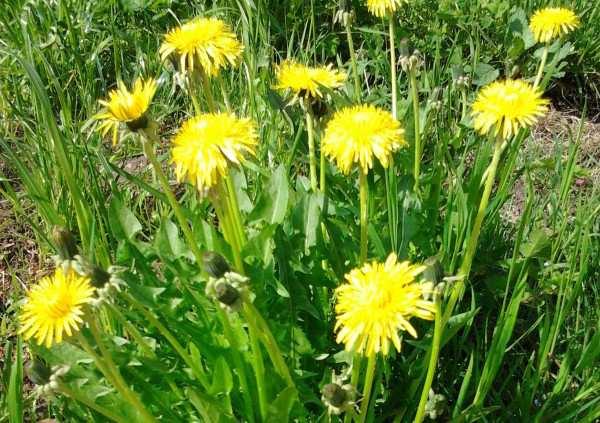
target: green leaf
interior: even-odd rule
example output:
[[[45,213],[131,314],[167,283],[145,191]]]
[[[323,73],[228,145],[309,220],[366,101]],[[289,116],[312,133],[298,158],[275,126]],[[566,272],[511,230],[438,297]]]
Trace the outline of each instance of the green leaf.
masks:
[[[125,238],[132,240],[138,233],[142,231],[142,226],[139,221],[130,209],[123,204],[117,197],[113,197],[109,210],[109,222],[116,239]]]
[[[233,377],[231,371],[227,362],[223,356],[219,356],[212,370],[213,370],[213,378],[212,385],[210,389],[210,393],[215,396],[223,395],[224,394],[228,395],[233,388]]]
[[[249,221],[263,220],[270,224],[275,224],[282,223],[287,212],[289,201],[289,185],[286,170],[284,165],[279,165],[273,175],[268,182],[265,189],[261,195],[259,201],[249,217]]]
[[[524,258],[530,258],[537,257],[546,249],[550,246],[551,241],[550,237],[551,233],[548,229],[535,229],[529,236],[529,240],[521,246],[520,251]]]
[[[478,63],[473,71],[474,75],[473,79],[473,83],[478,86],[483,86],[488,84],[492,82],[498,78],[500,72],[492,66],[486,63]]]
[[[10,373],[7,397],[7,403],[9,414],[9,419],[10,423],[19,423],[23,422],[23,400],[22,396],[23,378],[23,368],[22,345],[21,337],[18,337],[16,350],[15,352],[16,358],[12,364]]]
[[[287,387],[279,393],[274,401],[270,404],[266,421],[281,422],[285,422],[290,421],[289,417],[293,404],[297,397],[297,391],[292,387]]]
[[[155,236],[154,245],[160,255],[166,257],[179,258],[186,255],[186,247],[179,235],[179,229],[170,219],[164,219],[160,227]]]

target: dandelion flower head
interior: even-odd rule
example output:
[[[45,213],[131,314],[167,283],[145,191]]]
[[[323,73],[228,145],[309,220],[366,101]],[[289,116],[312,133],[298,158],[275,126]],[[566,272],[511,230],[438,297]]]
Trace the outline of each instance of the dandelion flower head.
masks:
[[[35,338],[38,344],[45,344],[48,348],[55,344],[62,342],[64,334],[68,336],[79,330],[84,312],[83,307],[93,300],[94,290],[88,277],[82,276],[71,269],[65,271],[61,268],[57,268],[54,274],[43,278],[28,291],[22,312],[19,317],[20,325],[19,333],[23,334],[25,339]]]
[[[537,42],[548,42],[563,35],[567,34],[577,28],[580,24],[579,18],[571,9],[556,7],[550,7],[536,11],[530,21],[530,28]]]
[[[290,60],[286,60],[279,65],[276,70],[277,82],[276,89],[292,91],[296,100],[299,97],[306,97],[315,99],[323,97],[322,88],[331,90],[339,88],[345,83],[347,76],[344,72],[333,69],[331,65],[316,67],[311,67],[300,64]]]
[[[392,153],[401,147],[407,145],[403,136],[404,132],[399,123],[389,112],[371,105],[360,105],[342,109],[336,113],[327,125],[322,143],[323,152],[326,156],[335,161],[344,174],[348,174],[352,168],[353,164],[357,163],[365,174],[373,167],[373,157],[377,158],[381,163],[383,167],[387,167]]]
[[[344,349],[370,356],[380,352],[387,356],[392,343],[398,352],[401,348],[400,331],[406,331],[416,338],[418,334],[410,322],[412,316],[431,321],[434,317],[435,310],[433,302],[424,299],[424,295],[432,292],[433,287],[431,283],[418,283],[415,279],[426,267],[414,265],[406,261],[398,263],[396,255],[391,253],[385,263],[373,262],[353,270],[345,276],[346,281],[335,290],[336,302],[336,320],[337,342],[346,344]]]
[[[367,7],[370,13],[378,17],[383,17],[390,13],[395,12],[403,3],[407,3],[407,0],[367,0]]]
[[[172,161],[175,165],[177,179],[181,182],[186,179],[201,191],[211,188],[216,184],[219,178],[227,174],[229,163],[240,164],[244,159],[245,153],[254,155],[258,137],[255,123],[249,119],[240,118],[228,113],[216,113],[199,115],[184,122],[179,132],[173,140]]]
[[[165,36],[159,51],[163,60],[173,54],[179,61],[180,69],[192,71],[196,69],[204,70],[208,76],[216,76],[220,70],[229,65],[236,65],[239,57],[243,51],[242,45],[226,23],[219,19],[198,17],[168,32]]]
[[[520,129],[529,127],[537,122],[538,118],[544,115],[548,108],[548,101],[542,97],[542,92],[524,80],[510,80],[496,81],[483,88],[478,94],[473,106],[472,114],[474,119],[474,127],[480,134],[486,134],[491,131],[496,136],[500,135],[504,139],[508,139],[517,133]]]
[[[139,129],[147,124],[146,117],[146,113],[156,92],[157,84],[153,78],[144,81],[139,77],[134,83],[133,88],[130,92],[121,80],[118,83],[118,88],[109,92],[108,99],[98,101],[105,109],[93,118],[101,122],[98,128],[104,137],[112,128],[113,134],[113,144],[116,144],[119,124],[123,123],[127,124],[130,129],[135,130]]]

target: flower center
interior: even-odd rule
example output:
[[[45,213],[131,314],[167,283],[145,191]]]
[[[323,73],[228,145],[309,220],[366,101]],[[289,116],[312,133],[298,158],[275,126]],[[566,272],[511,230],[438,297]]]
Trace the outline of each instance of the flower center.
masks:
[[[49,298],[46,306],[49,317],[56,319],[63,318],[67,316],[72,310],[72,303],[70,295],[63,293],[57,293]]]

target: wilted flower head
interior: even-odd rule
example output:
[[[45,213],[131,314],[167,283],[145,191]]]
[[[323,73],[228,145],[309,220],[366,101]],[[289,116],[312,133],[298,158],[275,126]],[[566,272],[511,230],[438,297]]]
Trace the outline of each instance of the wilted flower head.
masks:
[[[494,82],[483,88],[479,93],[473,106],[474,127],[479,133],[484,134],[491,132],[496,136],[501,135],[503,139],[509,139],[521,129],[533,125],[539,117],[544,115],[548,108],[548,101],[542,98],[542,92],[525,81],[508,79],[508,80]]]
[[[277,83],[275,86],[276,89],[292,91],[295,100],[299,98],[319,99],[323,97],[322,88],[332,90],[341,87],[346,80],[347,76],[344,72],[333,69],[331,65],[316,67],[311,67],[300,64],[290,60],[286,60],[276,68]]]
[[[327,125],[322,143],[323,153],[336,162],[338,167],[347,175],[355,163],[359,165],[362,172],[366,174],[373,165],[373,157],[377,158],[381,163],[383,167],[387,167],[392,153],[399,148],[407,144],[403,137],[404,132],[399,123],[389,112],[371,105],[359,105],[361,106],[347,107],[337,112]]]
[[[535,12],[530,21],[530,28],[537,42],[548,42],[572,31],[580,25],[579,17],[570,9],[557,7],[548,7]]]
[[[139,78],[135,82],[132,91],[129,91],[122,81],[118,81],[118,89],[111,91],[107,100],[99,100],[100,103],[105,109],[93,118],[100,121],[99,129],[104,137],[112,128],[113,134],[113,144],[117,144],[117,134],[120,123],[127,124],[128,128],[133,131],[144,128],[148,125],[148,121],[146,113],[155,94],[157,86],[156,82],[152,77],[145,81]]]
[[[254,154],[258,138],[256,126],[250,119],[240,118],[228,113],[201,114],[184,122],[173,141],[172,156],[172,161],[175,165],[177,178],[180,182],[186,179],[201,191],[208,189],[214,186],[221,177],[226,175],[230,163],[239,164],[243,161],[245,153]]]
[[[389,13],[395,12],[403,3],[408,3],[408,0],[367,0],[367,5],[369,12],[378,17],[383,17]]]
[[[242,45],[226,23],[216,18],[204,18],[198,17],[189,22],[169,31],[165,36],[159,51],[163,60],[173,54],[179,63],[180,70],[187,70],[191,72],[195,69],[203,70],[208,76],[215,76],[228,65],[235,65],[243,50]]]
[[[19,319],[21,326],[19,333],[23,334],[25,339],[34,337],[39,345],[44,343],[48,349],[52,344],[62,342],[64,332],[69,336],[74,332],[79,330],[79,326],[82,322],[83,308],[86,304],[93,302],[94,290],[88,277],[82,276],[71,269],[65,272],[62,268],[57,268],[54,274],[42,279],[28,291],[25,304]]]
[[[424,299],[424,295],[433,289],[431,283],[419,283],[414,279],[424,270],[423,266],[413,265],[406,261],[398,264],[396,255],[392,253],[384,263],[374,262],[365,264],[360,268],[355,269],[346,275],[346,282],[338,287],[335,292],[337,303],[335,309],[337,316],[335,328],[337,335],[337,342],[345,344],[345,349],[370,356],[380,352],[387,356],[392,342],[398,352],[401,348],[400,331],[408,331],[413,337],[417,337],[416,331],[409,321],[413,317],[429,320],[433,320],[435,311],[434,303]]]

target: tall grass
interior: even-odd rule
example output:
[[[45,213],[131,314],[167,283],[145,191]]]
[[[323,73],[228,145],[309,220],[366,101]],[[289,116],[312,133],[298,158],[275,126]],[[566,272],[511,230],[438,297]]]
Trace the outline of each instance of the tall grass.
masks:
[[[0,8],[0,141],[0,192],[17,217],[31,225],[43,256],[53,255],[58,247],[50,235],[55,225],[71,228],[76,235],[82,256],[99,267],[122,266],[123,288],[82,333],[81,344],[66,342],[49,349],[29,343],[27,353],[48,365],[68,364],[71,368],[55,388],[60,394],[35,407],[40,391],[24,391],[23,349],[14,318],[2,319],[0,330],[4,351],[0,387],[0,421],[20,422],[40,416],[77,421],[139,421],[127,396],[131,391],[150,415],[165,421],[331,421],[319,393],[334,372],[345,372],[353,359],[335,341],[332,291],[359,262],[359,190],[355,178],[342,176],[333,165],[326,165],[327,194],[310,191],[307,129],[302,109],[288,105],[274,89],[273,64],[289,57],[312,64],[331,63],[354,74],[347,28],[353,40],[362,101],[391,109],[388,25],[368,14],[362,2],[353,2],[354,20],[348,28],[331,23],[339,5],[324,1],[218,1],[191,6],[182,0],[83,2],[71,0],[6,0]],[[557,138],[554,157],[523,157],[523,146],[535,140],[522,132],[503,153],[464,295],[443,330],[434,335],[435,324],[416,323],[419,339],[404,338],[403,349],[375,370],[372,398],[365,411],[368,421],[413,421],[421,398],[428,400],[426,414],[456,421],[594,421],[600,418],[599,320],[600,194],[594,186],[582,192],[573,189],[583,125],[564,139]],[[431,278],[453,289],[476,213],[494,145],[473,132],[469,109],[477,89],[500,77],[534,77],[538,59],[526,22],[532,11],[549,3],[541,0],[470,2],[421,1],[399,11],[393,32],[397,40],[408,38],[424,60],[417,79],[398,69],[398,116],[410,145],[414,145],[415,115],[422,145],[419,191],[413,189],[414,150],[404,150],[395,155],[392,185],[381,165],[368,175],[369,258],[383,260],[393,250],[403,259],[430,264]],[[259,122],[260,146],[255,159],[232,175],[248,241],[241,252],[252,289],[256,311],[227,315],[203,294],[206,278],[180,232],[180,225],[136,135],[130,134],[114,149],[92,129],[98,102],[117,81],[156,75],[161,83],[151,113],[161,123],[157,159],[165,170],[199,249],[217,251],[233,263],[234,253],[219,230],[214,208],[191,189],[174,186],[167,143],[182,120],[194,112],[189,96],[156,54],[165,30],[196,15],[217,16],[231,23],[245,47],[241,66],[222,75],[223,99],[219,85],[213,86],[218,105]],[[600,52],[595,23],[600,16],[600,5],[592,0],[571,2],[582,18],[582,28],[551,49],[551,67],[544,84],[550,89],[566,78],[580,82],[575,96],[599,97],[589,89],[597,75]],[[314,116],[317,139],[332,113],[358,98],[351,78],[343,91]],[[518,183],[524,186],[522,209],[514,224],[502,217],[503,207],[515,198]],[[21,295],[16,284],[6,316],[16,316]],[[441,336],[438,363],[430,358],[435,336]],[[456,83],[459,74],[470,78],[467,87]],[[426,381],[438,397],[423,390]]]

